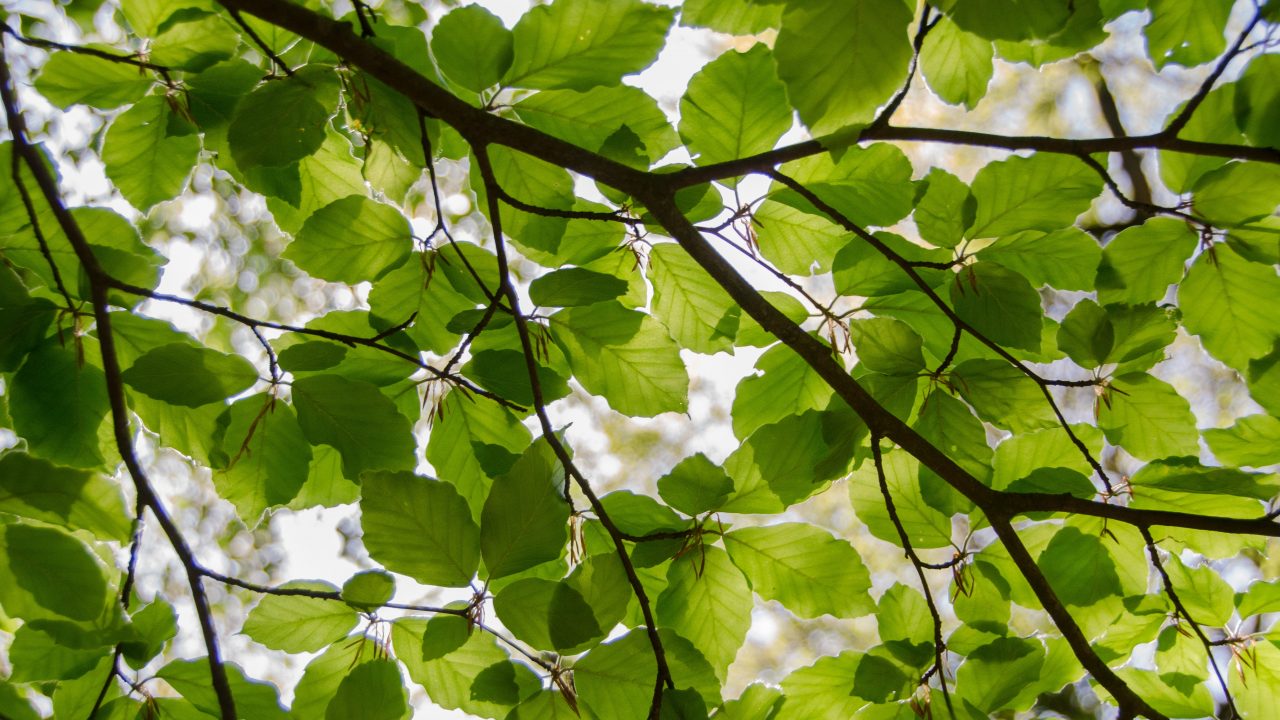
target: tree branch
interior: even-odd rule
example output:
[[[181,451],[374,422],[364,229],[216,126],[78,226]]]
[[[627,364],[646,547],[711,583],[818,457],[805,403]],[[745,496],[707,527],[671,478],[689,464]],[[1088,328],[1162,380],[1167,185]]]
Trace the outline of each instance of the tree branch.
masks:
[[[962,319],[951,306],[944,302],[908,261],[872,234],[816,195],[813,191],[778,170],[770,170],[767,175],[796,192],[846,230],[855,234],[900,268],[950,321],[956,329],[964,331],[986,346],[1037,384],[1045,400],[1054,413],[1059,424],[1073,444],[1100,478],[1108,494],[1114,493],[1109,477],[1098,461],[1071,428],[1064,414],[1049,390],[1049,382],[1011,354],[1010,352]]]
[[[573,478],[611,538],[645,620],[648,637],[654,653],[657,669],[654,689],[648,716],[649,720],[660,720],[663,687],[673,688],[674,684],[646,591],[636,572],[627,551],[622,533],[610,517],[594,491],[573,462],[567,450],[556,434],[546,409],[540,382],[534,347],[528,331],[527,322],[520,309],[518,296],[511,282],[501,224],[498,184],[489,159],[486,144],[478,143],[473,145],[473,152],[485,186],[500,275],[500,292],[505,295],[512,310],[525,361],[534,401],[534,408],[544,437],[568,474]]]
[[[1193,96],[1188,101],[1176,117],[1171,121],[1162,134],[1175,139],[1188,123],[1199,106],[1206,98],[1230,63],[1240,52],[1247,37],[1262,19],[1262,11],[1260,6],[1231,46],[1224,54]]]
[[[108,276],[98,262],[81,230],[61,200],[56,182],[45,166],[40,153],[29,143],[12,88],[7,60],[0,59],[0,88],[14,148],[28,166],[88,277],[117,449],[134,481],[140,504],[150,507],[184,567],[207,651],[212,686],[217,697],[222,720],[237,720],[235,705],[221,656],[211,611],[194,555],[181,532],[173,522],[138,461],[133,448],[127,407],[108,306]],[[3,48],[3,35],[0,33],[0,52]]]
[[[874,435],[870,439],[873,459],[881,492],[884,499],[889,517],[897,532],[905,554],[911,563],[916,572],[932,619],[935,665],[944,699],[949,715],[954,716],[951,698],[946,679],[946,668],[944,657],[946,646],[942,634],[942,621],[934,600],[924,569],[925,565],[914,549],[909,536],[898,515],[887,481],[879,437]]]
[[[1155,541],[1148,528],[1140,528],[1151,561],[1161,578],[1164,590],[1174,607],[1176,616],[1180,616],[1190,624],[1194,633],[1203,645],[1210,665],[1231,711],[1231,718],[1239,718],[1240,714],[1231,695],[1228,684],[1213,656],[1212,644],[1200,625],[1193,619],[1180,598],[1172,581],[1159,556]]]

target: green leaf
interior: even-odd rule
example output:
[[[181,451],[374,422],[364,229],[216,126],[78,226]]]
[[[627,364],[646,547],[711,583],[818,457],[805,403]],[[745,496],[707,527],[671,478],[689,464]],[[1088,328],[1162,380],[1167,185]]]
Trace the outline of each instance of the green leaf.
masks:
[[[410,712],[409,698],[402,681],[397,663],[389,659],[377,659],[357,666],[343,679],[327,707],[325,715],[326,720],[344,720],[355,718],[362,720],[399,720]]]
[[[137,34],[144,37],[153,37],[158,34],[162,25],[177,11],[186,8],[198,7],[202,4],[201,0],[134,0],[122,4],[121,11],[128,23]]]
[[[853,694],[851,687],[863,654],[855,651],[846,651],[837,656],[821,658],[811,665],[798,669],[783,679],[781,686],[784,698],[777,714],[773,717],[777,720],[799,720],[804,719],[833,720],[855,717],[858,710],[867,704],[866,700]]]
[[[775,291],[761,291],[761,296],[775,308],[794,323],[800,324],[808,317],[808,313],[804,305],[794,297],[786,293]],[[740,320],[737,342],[738,346],[749,347],[767,347],[775,343],[776,339],[757,322],[749,316],[742,316]]]
[[[1106,597],[1120,594],[1120,585],[1114,562],[1099,537],[1084,534],[1072,527],[1066,527],[1057,532],[1037,560],[1053,588],[1064,603],[1076,606],[1089,606]]]
[[[1280,606],[1280,583],[1259,580],[1251,583],[1244,592],[1235,594],[1235,604],[1240,617],[1244,618],[1268,612],[1275,612]]]
[[[951,544],[951,520],[926,503],[917,480],[919,469],[919,462],[904,451],[885,452],[883,464],[888,488],[893,498],[898,517],[913,546],[918,549],[946,547]],[[852,475],[848,485],[850,497],[858,517],[875,537],[895,545],[902,545],[897,529],[888,514],[873,463],[866,462]]]
[[[1087,369],[1093,369],[1105,363],[1115,345],[1115,329],[1106,311],[1091,300],[1086,299],[1079,302],[1062,321],[1057,336],[1058,347],[1080,366]]]
[[[506,472],[530,443],[530,433],[508,409],[495,403],[477,401],[459,392],[450,392],[438,405],[438,416],[427,444],[427,458],[441,479],[454,485],[472,509],[473,517],[478,523],[481,508],[488,496],[491,479]]]
[[[891,375],[914,375],[924,369],[925,364],[922,352],[922,340],[905,322],[886,317],[850,321],[849,326],[851,339],[858,355],[859,363],[871,371]]]
[[[990,39],[1020,40],[1032,37],[1042,38],[1050,36],[1059,30],[1069,18],[1072,11],[1072,3],[1068,0],[955,0],[946,4],[950,18],[958,25],[968,31]]]
[[[824,408],[831,396],[831,389],[803,359],[788,347],[779,345],[766,351],[756,363],[756,368],[763,374],[744,378],[738,384],[731,412],[735,436],[744,440],[760,427],[771,424],[791,415]]]
[[[1217,467],[1207,467],[1199,465],[1194,458],[1178,458],[1166,460],[1159,460],[1149,463],[1132,476],[1130,482],[1135,488],[1172,490],[1181,493],[1204,494],[1222,494],[1252,498],[1262,501],[1270,500],[1276,492],[1276,479],[1272,476],[1247,473],[1236,469]]]
[[[787,87],[792,106],[798,110],[801,120],[816,136],[867,123],[871,120],[877,107],[886,102],[901,85],[907,73],[912,50],[907,31],[913,15],[901,0],[805,0],[787,3],[774,51],[780,77]]]
[[[567,357],[576,378],[588,392],[604,397],[612,408],[627,415],[649,417],[668,411],[682,412],[687,408],[688,376],[676,345],[652,317],[611,302],[560,311],[551,317],[552,335]]]
[[[915,667],[922,667],[933,661],[934,654],[932,621],[925,598],[921,593],[897,582],[881,596],[878,605],[877,619],[880,638],[891,654]]]
[[[1280,123],[1280,95],[1270,80],[1280,68],[1277,68],[1277,57],[1267,54],[1259,54],[1250,59],[1237,84],[1236,103],[1236,113],[1239,124],[1254,145],[1280,147],[1280,134],[1276,131]]]
[[[1098,412],[1098,422],[1110,442],[1120,446],[1139,459],[1150,460],[1173,456],[1196,455],[1198,451],[1198,435],[1188,402],[1168,384],[1145,373],[1137,373],[1114,378],[1110,384],[1108,393]]]
[[[107,132],[103,145],[102,158],[106,173],[124,197],[133,205],[144,212],[157,203],[181,194],[196,162],[200,146],[199,140],[195,134],[169,135],[169,124],[176,121],[167,100],[159,96],[148,96],[115,118]]]
[[[1041,153],[1026,157],[1014,157],[987,165],[979,171],[972,184],[972,191],[977,203],[977,215],[966,236],[973,239],[1005,236],[1014,232],[1029,230],[1053,231],[1069,226],[1101,192],[1102,182],[1090,168],[1075,158],[1063,155]]]
[[[171,343],[155,348],[140,357],[120,376],[130,387],[148,396],[173,405],[196,407],[221,401],[246,390],[257,381],[258,375],[253,365],[238,355],[227,355],[207,348],[197,347],[184,343]]]
[[[1240,418],[1230,428],[1205,430],[1204,437],[1209,447],[1217,458],[1222,462],[1240,466],[1260,467],[1280,463],[1280,420],[1264,413]]]
[[[653,6],[638,0],[557,0],[552,5],[534,7],[521,18],[514,28],[514,58],[503,79],[503,84],[517,87],[550,89],[563,88],[583,90],[599,85],[617,85],[623,76],[640,71],[653,62],[662,46],[674,16],[670,10]]]
[[[494,718],[505,717],[510,709],[542,689],[541,680],[525,665],[513,663],[491,635],[478,631],[464,636],[465,642],[443,656],[428,660],[421,659],[424,634],[441,621],[458,622],[458,618],[439,616],[428,623],[421,618],[409,618],[397,621],[392,627],[392,640],[396,657],[404,663],[411,679],[423,686],[434,703],[446,709],[460,709],[471,714]]]
[[[214,13],[190,11],[174,17],[164,24],[162,32],[156,37],[150,48],[150,60],[158,64],[189,71],[199,71],[231,57],[239,39],[236,32],[225,19]]]
[[[523,202],[551,209],[566,210],[573,206],[573,182],[567,171],[560,167],[525,154],[499,147],[489,150],[495,179],[500,187],[511,196]],[[502,214],[502,227],[504,232],[537,258],[544,253],[549,259],[558,247],[568,222],[563,218],[531,214],[515,209],[505,209]],[[478,162],[473,161],[471,185],[476,189],[478,202],[488,213],[485,185],[480,175]],[[559,265],[548,260],[544,262],[549,265]]]
[[[1235,112],[1236,85],[1231,83],[1220,86],[1208,94],[1195,111],[1179,136],[1190,140],[1230,143],[1245,143],[1245,138],[1239,127]],[[1172,192],[1190,193],[1204,174],[1224,166],[1227,161],[1223,158],[1160,150],[1160,177]],[[1184,109],[1181,105],[1170,117],[1174,117]]]
[[[754,214],[753,222],[757,230],[757,243],[763,257],[787,274],[808,275],[829,270],[838,251],[849,242],[849,234],[828,219],[771,199],[766,199]]]
[[[673,339],[683,347],[700,353],[709,354],[732,349],[741,310],[722,287],[680,247],[672,242],[654,246],[649,253],[648,275],[654,289],[652,312],[667,328]]]
[[[717,509],[734,489],[733,481],[725,473],[723,468],[713,463],[703,453],[696,453],[680,462],[667,474],[658,480],[658,491],[663,500],[672,507],[690,516],[694,516]]]
[[[801,617],[818,617],[825,614],[843,618],[859,617],[873,611],[874,606],[868,592],[871,586],[870,576],[857,551],[846,541],[835,538],[823,530],[804,523],[786,523],[772,526],[734,530],[724,536],[725,546],[734,563],[746,574],[753,590],[763,598],[777,601]]]
[[[263,83],[238,102],[227,130],[227,139],[236,164],[242,172],[261,167],[279,167],[288,165],[316,152],[324,142],[326,125],[331,111],[320,100],[320,90],[328,88],[327,83],[320,83],[322,70]]]
[[[634,629],[621,638],[594,648],[574,664],[574,679],[580,702],[601,718],[623,718],[642,717],[647,713],[652,696],[657,666],[649,640],[644,629]]]
[[[302,432],[292,407],[261,396],[253,396],[234,403],[228,410],[229,421],[221,443],[221,450],[227,457],[226,464],[215,472],[214,481],[221,496],[236,505],[238,514],[250,526],[255,525],[267,509],[287,504],[294,499],[306,481],[312,456],[311,447]]]
[[[515,582],[500,590],[494,600],[495,612],[512,634],[535,649],[559,650],[564,654],[573,654],[591,646],[594,641],[603,638],[608,630],[598,626],[591,607],[577,590],[565,583],[537,578],[526,578]]]
[[[194,706],[207,715],[216,717],[220,715],[220,705],[216,694],[210,683],[210,675],[207,657],[194,660],[175,660],[160,669],[155,675],[169,684]],[[241,717],[261,718],[265,720],[284,720],[290,716],[280,705],[275,686],[265,682],[247,678],[241,668],[233,663],[226,662],[224,665],[237,710]]]
[[[472,91],[481,92],[497,84],[512,62],[513,45],[512,32],[505,27],[500,19],[481,6],[473,5],[453,9],[442,17],[432,31],[431,50],[444,74],[451,80]]]
[[[292,386],[294,406],[304,435],[313,445],[324,444],[332,446],[342,454],[343,473],[349,478],[358,479],[365,470],[407,470],[413,466],[415,443],[410,423],[396,408],[393,402],[371,384],[334,375],[316,375],[295,380]]]
[[[965,702],[971,704],[985,715],[1006,708],[1017,696],[1027,680],[1038,676],[1045,659],[1045,652],[1039,641],[1016,638],[999,638],[970,653],[965,661],[957,671],[956,682],[958,693]]]
[[[0,303],[0,371],[11,372],[18,369],[27,354],[42,343],[49,327],[53,322],[57,313],[57,306],[44,299],[23,298],[21,301]]]
[[[539,564],[559,557],[568,540],[569,509],[564,499],[565,472],[548,444],[544,441],[532,444],[505,475],[496,479],[485,502],[481,516],[480,548],[491,580],[520,572]]]
[[[981,251],[980,257],[984,260],[997,262],[1025,276],[1037,287],[1046,285],[1063,290],[1090,290],[1094,288],[1095,273],[1102,256],[1102,251],[1093,237],[1078,228],[1072,227],[1048,233],[1027,232],[1003,238]]]
[[[521,350],[483,350],[474,353],[471,360],[463,367],[463,374],[502,397],[527,406],[535,403],[528,372],[526,358]],[[568,395],[570,391],[565,377],[539,363],[537,369],[543,402],[550,402]]]
[[[993,74],[993,61],[994,51],[990,40],[965,31],[948,18],[943,17],[925,38],[920,58],[922,72],[931,89],[942,101],[955,105],[962,104],[971,111],[985,95]]]
[[[333,281],[352,283],[378,279],[403,263],[412,251],[411,233],[408,220],[394,207],[359,196],[350,196],[331,203],[312,214],[284,253],[285,257],[313,276]]]
[[[1258,643],[1257,649],[1251,650],[1258,661],[1247,667],[1242,667],[1239,672],[1230,674],[1228,682],[1228,688],[1242,716],[1252,718],[1266,716],[1273,706],[1272,700],[1280,689],[1280,650],[1272,640]]]
[[[1057,418],[1037,383],[1020,370],[1003,360],[969,360],[958,365],[952,372],[953,386],[981,419],[1014,432],[1025,432],[1057,425]]]
[[[912,171],[911,163],[901,149],[887,143],[877,143],[862,147],[852,147],[843,151],[838,162],[834,162],[829,154],[818,155],[783,165],[782,172],[803,184],[820,199],[858,225],[889,226],[906,216],[911,211],[915,190],[911,181]],[[796,192],[786,188],[775,194],[775,198],[804,211],[825,216]]]
[[[539,306],[562,307],[588,305],[616,298],[625,293],[628,287],[626,281],[615,276],[578,267],[557,270],[537,278],[530,284],[529,295],[534,304]]]
[[[1163,301],[1169,286],[1181,280],[1185,271],[1185,263],[1196,247],[1197,236],[1185,222],[1171,218],[1151,218],[1140,226],[1124,230],[1111,239],[1103,251],[1102,260],[1098,267],[1097,280],[1098,297],[1101,304],[1138,304]]]
[[[1176,324],[1171,310],[1153,305],[1126,306],[1122,305],[1112,305],[1105,308],[1114,330],[1115,345],[1108,357],[1108,362],[1124,363],[1132,361],[1141,365],[1134,369],[1144,369],[1163,359],[1163,349],[1175,340]]]
[[[1233,162],[1221,168],[1207,172],[1196,182],[1193,203],[1195,211],[1213,225],[1227,228],[1272,216],[1280,203],[1280,168],[1265,163]]]
[[[289,225],[288,230],[300,229],[305,226],[305,220],[318,210],[329,204],[352,195],[365,195],[367,191],[360,161],[353,156],[351,143],[346,137],[330,128],[326,133],[325,140],[318,151],[300,160],[298,164],[300,187],[297,222]],[[366,173],[372,169],[370,158],[366,157],[363,168]],[[281,223],[281,213],[276,211],[277,222]],[[413,180],[417,179],[419,172],[413,175]],[[381,142],[377,146],[386,147]]]
[[[611,549],[604,553],[588,556],[579,564],[565,581],[568,586],[576,591],[590,607],[597,625],[604,631],[610,631],[624,618],[633,595],[625,571],[616,552]]]
[[[55,528],[17,523],[3,524],[3,552],[0,556],[0,601],[7,613],[31,619],[53,615],[81,621],[91,621],[100,618],[110,601],[107,582],[100,562],[86,545],[71,534]]]
[[[1213,568],[1206,564],[1192,568],[1185,565],[1175,553],[1164,559],[1164,566],[1188,613],[1199,623],[1213,627],[1224,626],[1230,619],[1234,610],[1234,595],[1230,585]]]
[[[771,52],[765,45],[755,45],[744,53],[730,50],[702,68],[691,80],[680,106],[680,132],[698,163],[704,165],[745,157],[770,150],[792,125],[792,113],[787,101],[786,89],[777,76]]]
[[[316,652],[345,637],[359,622],[358,612],[344,604],[323,599],[298,595],[265,595],[248,615],[241,632],[257,642],[272,649],[293,653]],[[334,593],[338,588],[328,583],[313,581],[296,581],[282,585],[279,589],[298,589]]]
[[[29,682],[33,681],[70,680],[81,676],[96,666],[107,652],[107,648],[73,648],[60,644],[56,638],[49,634],[35,629],[29,624],[16,629],[7,655],[14,670],[6,680],[13,682]]]
[[[952,174],[940,168],[932,168],[921,182],[924,193],[917,202],[913,217],[922,238],[933,245],[944,248],[955,247],[963,238],[964,232],[972,222],[976,206],[968,186]]]
[[[622,85],[610,87],[596,87],[580,92],[573,90],[548,90],[534,94],[518,103],[515,108],[521,119],[537,129],[591,150],[609,154],[610,143],[618,141],[618,134],[626,130],[638,138],[643,147],[643,154],[650,163],[657,161],[679,144],[679,138],[655,99],[638,88]],[[577,221],[599,226],[595,221]]]
[[[687,0],[682,7],[680,21],[683,26],[708,28],[719,32],[737,35],[756,34],[770,28],[780,27],[783,7],[779,4],[743,2],[736,0]]]
[[[672,563],[667,572],[667,586],[656,601],[657,621],[688,640],[704,655],[718,676],[722,679],[744,641],[751,622],[751,589],[742,573],[732,562],[724,550],[704,545],[699,549],[694,549],[689,557]]]
[[[683,520],[672,510],[646,495],[640,495],[625,489],[609,493],[601,498],[601,502],[607,513],[622,532],[632,535],[643,535],[653,532],[683,529],[687,522]]]
[[[761,683],[753,683],[746,688],[738,698],[726,702],[718,712],[717,718],[723,716],[723,720],[763,720],[774,717],[781,705],[783,699],[782,692],[779,688],[767,686]]]
[[[375,472],[364,475],[361,485],[361,523],[364,543],[371,556],[391,571],[410,576],[424,584],[448,587],[466,587],[474,577],[480,558],[480,530],[473,521],[467,504],[451,485],[405,472]]]
[[[342,599],[349,605],[363,611],[372,611],[390,601],[394,595],[395,589],[395,580],[393,576],[383,570],[368,570],[356,573],[345,582],[341,590]]]
[[[944,452],[961,467],[980,480],[985,480],[990,474],[992,451],[986,441],[986,432],[981,423],[973,414],[968,406],[941,390],[936,390],[927,395],[919,410],[919,415],[912,427],[926,439]],[[937,482],[937,487],[945,488],[944,493],[954,497],[948,504],[941,504],[936,501],[928,485],[921,483],[925,498],[932,506],[943,509],[960,498],[946,485]],[[922,480],[933,475],[932,470],[922,469]]]
[[[881,231],[874,233],[874,237],[889,250],[887,254],[862,238],[853,238],[837,253],[832,264],[833,278],[837,292],[844,295],[856,295],[870,298],[906,292],[917,292],[920,287],[916,279],[908,275],[899,263],[890,257],[890,252],[907,261],[943,262],[947,260],[945,251],[924,250],[891,233]],[[933,268],[915,268],[915,274],[926,286],[935,287],[952,274]]]
[[[1150,0],[1151,22],[1144,30],[1148,55],[1158,71],[1170,63],[1191,67],[1216,58],[1227,47],[1224,35],[1232,4],[1229,0]]]
[[[0,459],[0,512],[65,526],[70,530],[85,529],[104,540],[126,541],[131,533],[131,520],[118,485],[100,475],[59,466],[20,452],[6,452]]]
[[[108,110],[138,100],[155,82],[150,73],[140,71],[135,67],[82,54],[67,52],[55,52],[41,68],[34,87],[55,106],[66,109],[75,104],[84,104],[99,109]]]
[[[1186,330],[1199,336],[1206,349],[1215,357],[1237,370],[1246,370],[1249,360],[1265,355],[1280,336],[1280,323],[1276,319],[1274,309],[1280,302],[1280,279],[1274,267],[1246,261],[1228,247],[1217,246],[1197,258],[1178,291],[1178,300]]]
[[[8,385],[7,392],[13,431],[26,440],[31,454],[60,464],[75,467],[96,467],[104,462],[99,445],[98,430],[109,410],[105,377],[99,368],[79,362],[74,351],[47,343],[31,353]]]
[[[991,340],[1004,345],[1036,352],[1040,349],[1043,319],[1039,295],[1026,278],[1014,271],[992,262],[979,262],[963,268],[950,285],[950,294],[957,316]]]
[[[1169,717],[1188,718],[1205,717],[1213,713],[1215,703],[1205,683],[1198,683],[1190,686],[1180,683],[1178,675],[1163,675],[1151,670],[1142,670],[1127,666],[1117,673],[1121,680],[1155,709]]]

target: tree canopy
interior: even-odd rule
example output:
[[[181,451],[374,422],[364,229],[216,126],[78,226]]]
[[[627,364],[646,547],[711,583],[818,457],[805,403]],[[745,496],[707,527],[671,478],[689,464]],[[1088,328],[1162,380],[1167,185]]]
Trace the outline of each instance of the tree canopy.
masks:
[[[437,705],[489,718],[982,718],[994,716],[1271,717],[1280,686],[1276,548],[1280,457],[1280,90],[1277,0],[688,0],[678,7],[637,0],[550,0],[508,23],[480,5],[316,0],[80,0],[11,5],[0,37],[5,133],[0,162],[0,718],[408,718],[418,693]],[[304,508],[350,506],[367,568],[342,583],[243,574],[190,498],[206,491],[235,509],[235,527],[258,528]],[[574,446],[571,405],[596,400],[595,420],[648,428],[697,410],[698,365],[754,362],[726,402],[731,448],[699,436],[661,439],[676,456],[605,486]],[[777,679],[731,685],[755,618],[767,610],[805,622],[861,619],[859,639]],[[715,30],[716,50],[670,107],[631,81],[677,43],[677,27]],[[306,666],[292,688],[265,682],[227,642],[235,633]],[[140,588],[159,546],[169,547],[186,586],[175,594]],[[813,508],[851,507],[858,532],[838,533]],[[254,605],[241,620],[218,603],[231,593]],[[1048,109],[1023,102],[1056,81]]]

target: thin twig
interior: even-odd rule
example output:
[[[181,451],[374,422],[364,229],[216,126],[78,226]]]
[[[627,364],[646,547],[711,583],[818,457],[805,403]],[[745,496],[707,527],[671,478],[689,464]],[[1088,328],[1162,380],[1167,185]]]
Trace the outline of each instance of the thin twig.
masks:
[[[1210,664],[1231,712],[1231,718],[1239,718],[1240,714],[1229,688],[1226,680],[1217,664],[1212,652],[1213,644],[1204,632],[1202,627],[1190,614],[1180,598],[1178,593],[1159,556],[1155,541],[1148,527],[1139,528],[1147,548],[1150,559],[1160,575],[1165,593],[1169,598],[1175,609],[1175,613],[1185,619],[1204,647]]]
[[[933,622],[933,636],[935,664],[945,702],[949,715],[954,715],[951,698],[946,679],[946,669],[944,655],[946,647],[942,634],[942,620],[933,598],[931,589],[924,571],[924,564],[914,549],[909,536],[899,517],[887,482],[879,436],[872,434],[871,441],[872,454],[880,488],[890,520],[897,531],[905,553],[916,572]]]
[[[916,74],[923,45],[926,37],[942,18],[941,13],[930,22],[931,6],[924,3],[921,18],[912,42],[913,51],[906,79],[901,87],[873,121],[869,127],[873,129],[888,125],[893,115],[906,97]],[[950,709],[950,702],[948,696],[948,709]]]
[[[174,70],[167,66],[144,60],[134,55],[119,55],[92,47],[62,43],[40,38],[35,38],[23,35],[5,23],[0,23],[0,31],[27,45],[44,49],[63,51],[97,58],[115,63],[128,65],[155,72],[162,77],[166,85],[173,86],[170,73]]]
[[[152,487],[135,454],[129,424],[129,415],[108,307],[108,277],[95,257],[87,240],[73,217],[62,202],[55,180],[44,165],[42,156],[29,142],[11,85],[7,60],[0,63],[0,88],[15,152],[21,154],[50,206],[63,232],[71,244],[87,276],[96,324],[116,446],[134,482],[140,503],[152,510],[185,570],[207,652],[212,687],[217,698],[222,720],[237,720],[235,705],[221,655],[208,600],[193,552]],[[0,52],[3,52],[3,34],[0,34]]]
[[[73,313],[77,312],[76,308],[77,304],[72,299],[65,285],[60,271],[53,257],[48,243],[40,224],[38,214],[21,174],[20,168],[21,158],[17,153],[13,153],[11,167],[13,180],[17,189],[30,223],[33,235],[37,241],[41,253],[50,269],[57,290],[64,300],[66,309]]]
[[[1175,139],[1191,119],[1194,113],[1207,97],[1232,60],[1239,54],[1246,39],[1262,19],[1262,10],[1259,8],[1230,47],[1219,60],[1215,67],[1202,83],[1195,94],[1190,98],[1176,117],[1171,121],[1162,134]]]
[[[249,317],[224,307],[196,300],[159,292],[123,282],[104,274],[104,279],[112,288],[154,300],[191,307],[213,315],[224,317],[251,328],[267,328],[317,337],[341,343],[350,347],[363,346],[375,349],[414,365],[441,380],[463,387],[469,391],[515,410],[524,411],[523,407],[475,385],[461,376],[453,375],[436,368],[420,358],[383,344],[375,338],[368,338],[314,328],[309,328]]]
[[[267,56],[274,66],[279,68],[286,76],[292,77],[294,72],[243,18],[235,8],[228,8],[229,13],[237,24],[250,38],[257,47]]]
[[[534,349],[525,318],[520,310],[519,299],[510,277],[502,231],[498,187],[486,146],[473,142],[473,150],[486,190],[490,220],[494,234],[500,278],[500,290],[506,297],[511,308],[522,347],[534,401],[534,408],[544,437],[566,471],[587,498],[598,519],[610,535],[629,582],[636,597],[646,624],[646,629],[655,657],[657,669],[653,694],[648,716],[649,720],[658,720],[661,712],[663,687],[673,688],[674,684],[646,591],[633,566],[620,531],[556,434],[545,406]]]
[[[825,201],[799,182],[777,170],[770,170],[765,174],[796,192],[842,227],[855,234],[900,268],[950,321],[956,329],[961,329],[991,349],[1006,361],[1036,383],[1063,430],[1101,480],[1108,496],[1114,493],[1110,478],[1094,455],[1072,429],[1063,412],[1049,390],[1050,382],[1015,357],[1010,352],[959,317],[953,308],[939,297],[929,283],[920,276],[908,261],[872,234]]]

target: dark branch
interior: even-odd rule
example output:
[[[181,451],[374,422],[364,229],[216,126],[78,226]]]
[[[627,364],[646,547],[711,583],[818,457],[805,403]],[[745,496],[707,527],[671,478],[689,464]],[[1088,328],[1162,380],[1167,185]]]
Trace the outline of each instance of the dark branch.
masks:
[[[1232,718],[1239,718],[1240,714],[1231,695],[1228,684],[1214,658],[1212,650],[1213,644],[1204,632],[1200,624],[1194,620],[1182,602],[1172,581],[1160,558],[1155,541],[1148,528],[1139,528],[1151,560],[1161,578],[1164,589],[1175,609],[1175,613],[1185,619],[1205,649],[1208,660],[1230,709]]]
[[[660,720],[663,687],[673,688],[674,684],[646,591],[636,572],[626,548],[622,534],[556,434],[547,412],[541,386],[534,346],[528,330],[527,321],[520,310],[518,294],[511,282],[502,231],[496,179],[490,162],[486,144],[473,144],[473,150],[486,190],[490,219],[493,229],[500,275],[500,292],[505,295],[512,310],[524,357],[534,399],[534,408],[544,437],[566,471],[586,497],[597,517],[610,536],[639,605],[646,624],[646,631],[655,656],[657,669],[653,694],[648,716],[649,720]]]
[[[852,232],[896,265],[919,287],[921,291],[948,319],[956,329],[964,331],[990,349],[1037,384],[1046,402],[1054,413],[1059,424],[1073,444],[1100,478],[1108,494],[1114,492],[1108,475],[1088,448],[1072,429],[1061,409],[1049,390],[1050,383],[1003,347],[962,319],[915,270],[908,261],[876,237],[820,198],[807,187],[778,171],[772,170],[766,174],[796,192],[846,230]]]
[[[954,715],[951,698],[946,679],[946,668],[944,656],[946,646],[942,634],[942,620],[937,608],[924,570],[926,566],[913,548],[910,538],[898,515],[887,481],[880,444],[881,438],[873,435],[870,440],[873,459],[881,492],[884,499],[889,517],[897,532],[906,556],[915,570],[921,586],[933,624],[934,664],[949,714]]]
[[[45,166],[40,153],[29,143],[12,88],[7,60],[0,63],[0,87],[15,153],[20,154],[34,177],[60,226],[73,248],[88,278],[112,420],[112,425],[117,448],[134,482],[140,503],[151,509],[169,540],[185,570],[208,655],[211,683],[218,701],[221,720],[236,720],[237,716],[228,678],[222,661],[212,614],[193,552],[152,487],[134,452],[128,411],[108,306],[108,277],[94,255],[87,240],[73,217],[62,202],[56,182]],[[0,33],[0,50],[4,36]]]
[[[1236,39],[1231,47],[1227,50],[1196,92],[1188,101],[1179,113],[1170,123],[1162,134],[1166,135],[1170,138],[1176,138],[1190,120],[1195,112],[1211,91],[1232,60],[1240,53],[1246,39],[1262,19],[1262,10],[1259,8]]]

